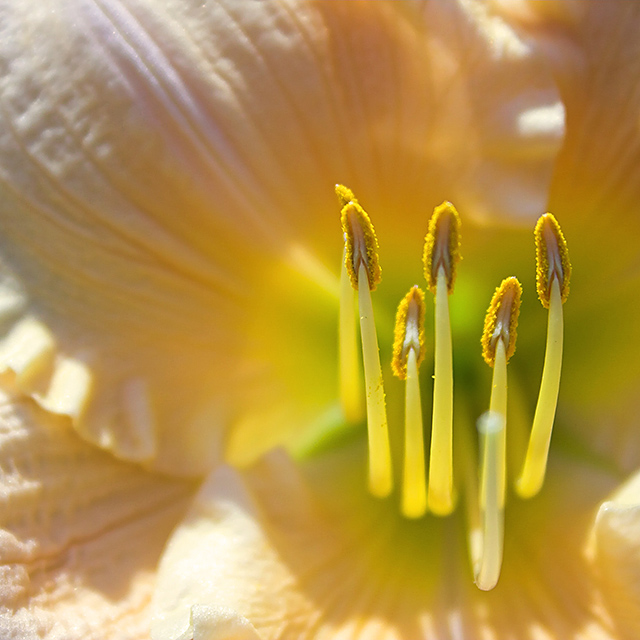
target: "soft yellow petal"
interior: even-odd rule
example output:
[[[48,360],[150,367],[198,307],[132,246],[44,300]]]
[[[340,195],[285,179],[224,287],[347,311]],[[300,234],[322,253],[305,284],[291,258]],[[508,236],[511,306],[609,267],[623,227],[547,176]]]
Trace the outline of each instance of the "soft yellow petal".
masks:
[[[192,485],[144,472],[133,465],[116,461],[110,456],[81,441],[60,418],[52,417],[28,401],[13,402],[3,393],[0,402],[0,638],[35,638],[75,640],[102,639],[109,637],[140,639],[148,637],[149,616],[148,607],[153,587],[156,565],[164,543],[172,528],[183,514],[193,489]]]
[[[492,593],[479,592],[472,583],[466,548],[465,519],[461,514],[446,519],[430,517],[411,522],[398,515],[398,505],[371,499],[365,492],[364,455],[349,447],[309,462],[301,473],[281,453],[272,454],[251,470],[240,473],[224,466],[213,474],[204,485],[187,517],[173,534],[160,565],[154,601],[153,640],[171,640],[188,635],[191,607],[222,606],[249,620],[264,640],[346,638],[426,639],[493,640],[512,637],[524,640],[567,638],[614,640],[607,613],[597,599],[596,585],[581,549],[589,531],[593,504],[611,489],[617,477],[567,457],[552,464],[550,481],[533,510],[530,503],[508,504],[504,570],[497,587]]]
[[[422,229],[423,213],[446,196],[476,216],[537,214],[546,198],[551,167],[563,130],[562,110],[551,78],[539,54],[478,2],[251,2],[249,10],[229,0],[195,5],[181,0],[25,1],[3,8],[0,43],[0,212],[4,224],[0,250],[7,293],[0,297],[0,309],[7,307],[0,363],[6,379],[53,412],[68,415],[82,436],[128,460],[141,461],[172,474],[201,475],[217,462],[228,427],[236,423],[233,447],[245,459],[314,421],[336,399],[333,339],[339,235],[332,184],[345,180],[367,201],[374,201],[390,250],[399,239],[398,216]]]

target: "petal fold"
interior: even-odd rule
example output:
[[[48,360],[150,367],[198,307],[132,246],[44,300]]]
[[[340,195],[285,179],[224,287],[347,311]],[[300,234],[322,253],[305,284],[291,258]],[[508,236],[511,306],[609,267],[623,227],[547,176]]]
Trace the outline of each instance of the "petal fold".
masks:
[[[640,620],[638,616],[640,609],[640,474],[635,474],[599,507],[592,530],[589,553],[600,581],[600,588],[602,599],[611,613],[612,623],[620,637],[633,639],[640,635]]]
[[[428,516],[416,522],[402,518],[394,497],[387,501],[374,500],[366,492],[365,458],[360,448],[348,447],[308,460],[302,467],[295,466],[284,452],[274,452],[243,473],[226,466],[215,471],[203,485],[190,510],[169,541],[161,561],[153,601],[153,640],[175,640],[192,634],[194,607],[220,607],[248,620],[263,640],[392,639],[456,637],[461,640],[498,639],[512,636],[526,640],[569,638],[612,640],[616,637],[610,625],[610,614],[597,600],[597,583],[584,556],[582,542],[588,535],[593,505],[612,484],[611,476],[567,459],[552,470],[546,490],[536,504],[511,501],[507,513],[504,567],[497,589],[489,593],[479,592],[473,584],[466,551],[465,515],[458,513],[446,519]]]
[[[134,640],[148,637],[149,616],[148,607],[157,563],[162,547],[172,528],[183,514],[193,491],[192,484],[144,472],[134,465],[117,461],[83,441],[58,417],[52,416],[28,401],[16,402],[3,393],[0,398],[0,634],[1,638],[86,640],[113,637]]]

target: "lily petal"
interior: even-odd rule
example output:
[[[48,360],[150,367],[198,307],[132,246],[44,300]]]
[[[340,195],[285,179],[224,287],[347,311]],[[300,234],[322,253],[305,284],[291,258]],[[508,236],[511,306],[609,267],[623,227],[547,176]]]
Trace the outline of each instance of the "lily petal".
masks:
[[[345,180],[366,198],[376,198],[382,211],[403,211],[407,224],[421,223],[427,204],[454,197],[476,215],[534,215],[545,200],[553,160],[565,128],[557,93],[542,57],[480,2],[251,2],[250,7],[226,0],[197,5],[177,0],[27,1],[2,7],[0,45],[0,212],[4,221],[0,248],[6,285],[0,307],[7,309],[0,362],[5,382],[30,395],[51,412],[66,415],[84,438],[124,458],[182,475],[202,475],[220,459],[227,428],[237,424],[236,446],[247,459],[310,423],[336,399],[334,349],[313,349],[320,335],[333,332],[336,278],[323,264],[337,264],[335,208],[330,186]],[[392,243],[399,235],[396,215],[386,215],[381,228]],[[301,308],[308,293],[320,303],[311,311]]]
[[[635,474],[608,499],[602,503],[595,518],[589,552],[602,583],[602,597],[607,606],[613,613],[612,617],[616,629],[622,638],[636,638],[640,633],[640,622],[637,613],[640,609],[640,474]]]
[[[164,543],[172,528],[182,516],[194,487],[183,481],[175,481],[142,471],[136,466],[118,461],[84,442],[60,418],[49,415],[29,401],[14,402],[3,393],[0,399],[0,634],[2,638],[63,638],[70,640],[113,637],[132,639],[148,637],[148,605],[153,586],[156,564]]]
[[[283,453],[271,454],[252,469],[241,473],[225,466],[217,470],[203,486],[186,518],[174,533],[161,560],[154,602],[153,639],[162,640],[189,637],[191,608],[218,605],[248,619],[264,640],[338,638],[455,638],[463,640],[515,637],[524,639],[555,638],[613,639],[608,617],[597,601],[597,587],[580,545],[587,536],[593,502],[611,489],[616,479],[573,460],[562,460],[562,474],[553,469],[549,490],[544,492],[539,511],[510,505],[503,574],[494,592],[480,592],[472,585],[466,557],[463,518],[409,520],[397,516],[397,506],[367,498],[363,480],[364,457],[345,449],[309,463],[302,473]],[[575,496],[576,482],[586,487],[583,495]]]

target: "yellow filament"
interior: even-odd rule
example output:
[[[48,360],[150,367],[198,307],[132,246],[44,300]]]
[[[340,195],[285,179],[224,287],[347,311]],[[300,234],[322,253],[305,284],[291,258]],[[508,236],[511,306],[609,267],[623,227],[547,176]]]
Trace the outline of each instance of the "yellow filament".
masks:
[[[452,344],[449,313],[448,290],[445,269],[441,266],[438,270],[435,301],[435,343],[434,366],[434,391],[429,472],[428,499],[428,507],[434,514],[443,516],[451,513],[455,504],[453,493],[453,432],[452,428],[453,416],[453,383]]]
[[[339,337],[339,365],[340,397],[342,407],[346,421],[350,423],[358,423],[364,418],[364,412],[361,372],[359,364],[357,338],[357,324],[355,310],[354,294],[345,264],[345,256],[343,255],[340,284]]]
[[[505,462],[504,437],[505,425],[503,416],[490,411],[478,420],[478,429],[482,441],[481,448],[481,483],[480,487],[481,517],[481,543],[474,551],[479,555],[474,560],[474,577],[476,585],[482,590],[492,590],[496,585],[500,576],[503,554],[504,526],[504,510]],[[504,348],[497,347],[504,353]]]
[[[392,492],[393,484],[389,438],[386,411],[385,398],[376,329],[374,321],[370,290],[368,286],[358,286],[358,295],[364,370],[365,376],[369,455],[369,491],[377,497],[386,497]],[[366,282],[368,277],[365,265],[361,261],[358,272],[358,282]]]
[[[426,512],[427,504],[424,455],[423,427],[417,357],[414,348],[410,348],[408,353],[406,369],[405,404],[405,445],[402,500],[402,513],[409,518],[419,518]]]
[[[557,278],[553,279],[550,296],[546,350],[541,385],[528,447],[521,475],[516,484],[516,489],[520,497],[527,498],[535,496],[541,490],[544,480],[551,437],[557,404],[561,373],[563,345],[563,317],[561,288]]]
[[[507,404],[507,364],[506,349],[503,340],[499,339],[496,345],[491,394],[489,411],[494,414],[500,417],[503,427],[496,438],[503,460],[506,455],[506,426]],[[499,507],[503,508],[504,504],[505,486],[505,474],[503,473],[500,480],[500,485],[498,493],[499,497]]]

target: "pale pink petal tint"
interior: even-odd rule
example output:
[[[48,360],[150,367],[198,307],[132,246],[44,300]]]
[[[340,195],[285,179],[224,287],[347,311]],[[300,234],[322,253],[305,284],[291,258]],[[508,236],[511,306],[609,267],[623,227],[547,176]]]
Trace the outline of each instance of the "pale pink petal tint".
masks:
[[[625,640],[638,634],[640,566],[637,481],[614,488],[638,467],[637,398],[640,335],[637,237],[640,231],[638,54],[640,10],[627,0],[217,0],[30,0],[0,5],[0,383],[7,392],[0,399],[0,637],[27,639],[257,640],[308,639]],[[333,185],[338,182],[351,186],[376,221],[385,278],[378,305],[391,319],[397,290],[413,284],[429,211],[445,199],[453,201],[465,219],[459,329],[470,345],[480,293],[511,264],[533,282],[528,227],[548,206],[563,223],[577,272],[566,314],[567,338],[559,417],[544,491],[530,503],[508,501],[504,568],[496,591],[479,593],[468,564],[465,514],[407,522],[395,504],[367,497],[364,453],[357,439],[301,462],[278,450],[242,472],[220,461],[248,464],[276,445],[300,455],[314,433],[341,425],[336,376],[337,289],[341,239]],[[525,412],[542,358],[536,327],[545,322],[531,305],[515,371]],[[483,378],[458,385],[477,404]],[[474,372],[476,354],[463,345],[461,353]]]

